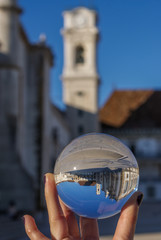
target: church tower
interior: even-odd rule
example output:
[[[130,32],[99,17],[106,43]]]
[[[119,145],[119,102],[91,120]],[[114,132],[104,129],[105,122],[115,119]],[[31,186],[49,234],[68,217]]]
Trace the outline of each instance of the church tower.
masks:
[[[92,10],[88,9],[84,7],[80,7],[70,11],[64,11],[64,28],[62,32],[64,39],[64,64],[62,77],[63,85],[63,100],[67,107],[67,112],[69,123],[71,127],[71,131],[72,137],[76,137],[82,134],[90,132],[98,132],[98,122],[97,118],[98,106],[98,77],[96,63],[96,47],[98,36],[98,30],[96,26],[96,12]]]

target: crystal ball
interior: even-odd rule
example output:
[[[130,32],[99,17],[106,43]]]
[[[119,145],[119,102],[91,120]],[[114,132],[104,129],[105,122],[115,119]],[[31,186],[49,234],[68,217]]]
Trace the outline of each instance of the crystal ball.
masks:
[[[120,212],[122,207],[138,188],[139,176],[139,170],[137,162],[133,154],[128,147],[123,144],[119,139],[109,135],[98,133],[93,133],[84,135],[75,139],[68,145],[64,149],[56,161],[54,172],[55,180],[59,196],[66,206],[67,206],[78,215],[90,218],[98,218],[98,219],[110,217]]]

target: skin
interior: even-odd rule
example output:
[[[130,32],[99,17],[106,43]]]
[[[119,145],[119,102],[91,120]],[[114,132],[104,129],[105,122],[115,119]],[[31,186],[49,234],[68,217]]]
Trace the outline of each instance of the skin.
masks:
[[[67,208],[59,198],[57,192],[54,178],[53,174],[47,173],[45,179],[46,177],[45,190],[45,196],[49,218],[51,237],[52,240],[99,240],[99,232],[97,223],[97,219],[89,219],[84,217],[80,217],[80,230],[79,228],[74,214],[71,210]],[[114,240],[132,240],[134,237],[136,223],[138,215],[139,207],[137,201],[137,199],[141,192],[135,192],[123,208],[121,212],[113,239]],[[50,240],[40,232],[37,227],[34,218],[26,214],[24,217],[25,230],[30,240]]]

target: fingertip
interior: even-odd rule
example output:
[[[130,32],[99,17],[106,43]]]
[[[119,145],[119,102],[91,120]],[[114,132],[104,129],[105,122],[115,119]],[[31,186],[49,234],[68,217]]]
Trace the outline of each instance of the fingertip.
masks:
[[[25,229],[27,236],[28,234],[29,239],[36,239],[43,240],[41,239],[46,240],[50,240],[42,234],[37,227],[36,222],[35,224],[35,220],[32,216],[28,215],[25,215],[22,217],[25,225]]]
[[[123,207],[121,211],[122,211],[131,205],[137,205],[139,208],[143,200],[143,193],[139,191],[138,191],[134,193],[128,200]]]
[[[29,236],[31,232],[37,228],[35,222],[34,218],[32,216],[28,215],[24,215],[22,218],[23,224],[24,222],[25,230],[26,232],[28,236]]]
[[[49,180],[53,180],[54,178],[54,174],[52,173],[47,173],[44,175],[47,181],[47,178]]]
[[[46,198],[49,194],[50,196],[50,193],[54,191],[55,194],[57,192],[56,187],[54,175],[51,173],[46,173],[45,176],[45,196]]]
[[[28,214],[24,215],[22,218],[24,219],[22,219],[25,225],[31,224],[35,224],[35,220],[34,219],[31,215],[26,215]]]
[[[46,182],[48,186],[49,183],[49,185],[51,184],[55,184],[55,179],[54,174],[50,173],[46,173],[44,176],[44,181],[46,186]]]
[[[22,216],[21,219],[24,225],[27,224],[25,223],[29,221],[29,219],[32,219],[32,216],[25,214],[27,215]]]

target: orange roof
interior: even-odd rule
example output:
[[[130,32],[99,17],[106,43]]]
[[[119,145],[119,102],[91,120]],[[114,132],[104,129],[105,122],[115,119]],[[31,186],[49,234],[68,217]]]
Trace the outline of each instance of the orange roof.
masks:
[[[99,118],[100,122],[113,127],[121,127],[126,121],[130,116],[133,111],[137,109],[143,104],[147,101],[154,92],[153,90],[115,90],[105,104],[100,110],[99,114]]]

